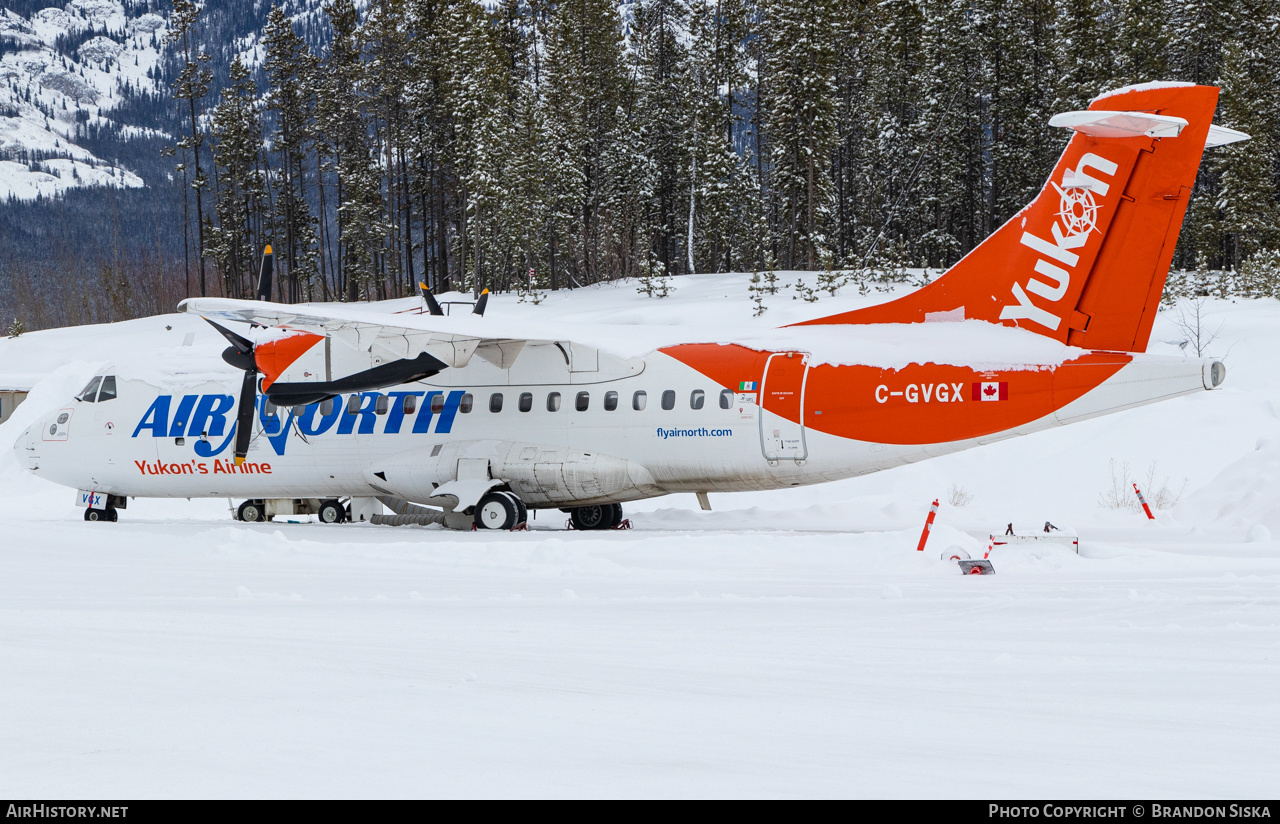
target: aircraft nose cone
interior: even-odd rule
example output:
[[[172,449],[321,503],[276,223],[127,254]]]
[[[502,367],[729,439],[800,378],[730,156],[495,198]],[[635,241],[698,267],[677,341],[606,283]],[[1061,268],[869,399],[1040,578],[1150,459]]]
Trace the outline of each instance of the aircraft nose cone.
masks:
[[[16,440],[13,449],[18,465],[25,469],[33,471],[38,468],[38,455],[37,451],[40,443],[39,431],[45,422],[41,422],[28,427]]]

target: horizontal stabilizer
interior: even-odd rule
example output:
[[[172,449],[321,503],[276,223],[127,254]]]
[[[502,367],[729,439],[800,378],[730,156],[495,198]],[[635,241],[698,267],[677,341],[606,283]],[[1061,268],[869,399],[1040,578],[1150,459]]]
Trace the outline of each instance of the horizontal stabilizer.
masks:
[[[1251,139],[1250,135],[1240,131],[1216,125],[1211,125],[1208,134],[1206,141],[1206,148],[1214,148]]]
[[[1188,122],[1185,118],[1160,115],[1143,112],[1098,110],[1064,112],[1052,117],[1049,122],[1050,126],[1067,128],[1097,138],[1128,138],[1142,136],[1160,138],[1177,137]]]

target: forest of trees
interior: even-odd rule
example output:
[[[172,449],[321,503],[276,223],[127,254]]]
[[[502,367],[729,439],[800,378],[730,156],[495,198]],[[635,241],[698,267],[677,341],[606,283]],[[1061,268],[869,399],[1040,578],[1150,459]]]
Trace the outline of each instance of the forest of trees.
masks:
[[[834,272],[824,283],[833,289],[843,271],[890,266],[946,267],[972,248],[1038,192],[1070,133],[1046,125],[1053,113],[1083,108],[1103,90],[1149,80],[1182,80],[1223,86],[1216,122],[1251,133],[1253,140],[1207,153],[1174,265],[1187,270],[1238,270],[1280,258],[1280,0],[736,0],[638,0],[619,11],[617,0],[504,0],[488,9],[478,0],[336,0],[295,23],[281,7],[268,10],[252,66],[203,45],[211,19],[191,0],[174,0],[170,24],[172,157],[185,224],[184,289],[195,294],[250,295],[261,247],[275,246],[280,300],[362,300],[409,295],[424,280],[436,291],[572,287],[632,276],[651,294],[663,294],[667,278],[692,272],[810,270]]]

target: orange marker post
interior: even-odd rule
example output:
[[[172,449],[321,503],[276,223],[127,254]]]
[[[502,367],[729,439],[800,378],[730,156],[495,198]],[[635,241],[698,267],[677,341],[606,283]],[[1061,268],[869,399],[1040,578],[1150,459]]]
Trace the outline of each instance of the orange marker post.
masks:
[[[926,521],[918,547],[918,551],[923,551],[930,533],[932,525],[937,513],[940,501],[936,498],[932,504],[931,509]]]
[[[1152,512],[1144,497],[1135,483],[1134,482],[1133,487],[1135,492],[1147,516],[1151,520],[1155,520]]]

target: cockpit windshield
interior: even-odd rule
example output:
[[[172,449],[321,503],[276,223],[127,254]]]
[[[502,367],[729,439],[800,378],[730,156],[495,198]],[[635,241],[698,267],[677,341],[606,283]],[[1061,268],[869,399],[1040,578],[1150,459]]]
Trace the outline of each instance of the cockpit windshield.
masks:
[[[91,403],[96,402],[96,398],[100,386],[102,382],[102,377],[98,376],[93,378],[80,394],[76,396],[76,399],[83,402]]]
[[[76,396],[77,400],[88,403],[103,402],[117,398],[117,384],[115,376],[98,376],[93,378],[80,394]]]

